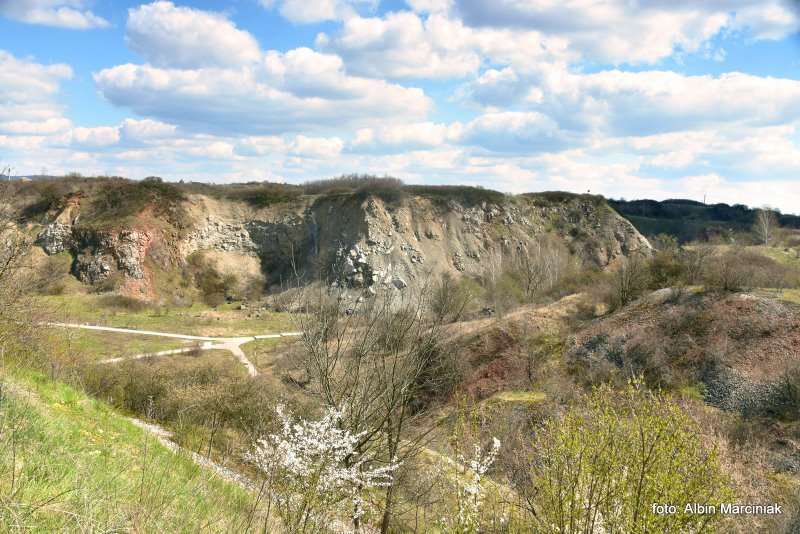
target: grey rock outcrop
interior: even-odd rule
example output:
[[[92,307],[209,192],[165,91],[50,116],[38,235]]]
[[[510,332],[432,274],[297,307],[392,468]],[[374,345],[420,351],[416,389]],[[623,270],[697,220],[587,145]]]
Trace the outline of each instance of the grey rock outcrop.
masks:
[[[177,267],[197,251],[213,251],[256,258],[267,284],[284,284],[299,277],[305,280],[318,279],[350,288],[396,289],[414,285],[427,276],[480,276],[487,267],[486,259],[511,246],[523,246],[545,232],[557,237],[586,262],[603,269],[636,250],[649,250],[650,244],[627,222],[602,202],[568,194],[558,202],[527,195],[506,198],[498,203],[465,204],[450,198],[445,201],[411,195],[387,202],[376,196],[335,194],[303,197],[294,202],[278,203],[262,209],[251,209],[240,203],[198,195],[189,200],[193,220],[180,232],[144,229],[136,226],[119,229],[98,229],[75,223],[80,218],[76,208],[43,229],[37,241],[49,255],[69,250],[75,259],[72,273],[91,284],[118,272],[131,281],[147,279],[146,257],[165,267]]]
[[[83,282],[93,284],[105,279],[114,272],[120,272],[125,276],[139,281],[145,277],[144,261],[152,239],[151,234],[146,231],[133,229],[119,230],[99,230],[58,223],[54,223],[47,226],[38,236],[36,242],[49,255],[69,251],[75,258],[72,267],[73,274]]]
[[[39,235],[36,240],[36,244],[40,246],[49,255],[57,254],[72,249],[73,245],[72,226],[66,224],[54,223],[47,226]]]

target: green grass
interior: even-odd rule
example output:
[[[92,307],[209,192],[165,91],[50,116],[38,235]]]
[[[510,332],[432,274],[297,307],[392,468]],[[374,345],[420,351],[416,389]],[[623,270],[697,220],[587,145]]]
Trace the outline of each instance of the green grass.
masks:
[[[536,391],[503,391],[492,396],[489,401],[512,403],[521,403],[536,404],[545,401],[547,397],[545,393]]]
[[[74,354],[91,361],[109,358],[132,356],[145,353],[151,353],[191,346],[191,342],[186,342],[176,339],[139,335],[132,335],[109,332],[94,331],[53,327],[51,331],[55,344],[68,354]]]
[[[18,391],[5,395],[0,403],[0,524],[12,531],[41,532],[212,532],[243,531],[252,497],[242,488],[226,482],[196,465],[186,455],[173,453],[159,444],[151,434],[139,428],[104,404],[89,398],[74,389],[30,372],[5,370],[0,378],[33,392],[34,397]]]
[[[795,250],[788,250],[782,247],[751,246],[746,248],[770,258],[783,265],[794,267],[800,267],[800,258]]]
[[[796,289],[787,289],[782,292],[780,299],[791,303],[800,305],[800,290]]]
[[[281,355],[281,351],[286,350],[288,344],[297,340],[297,338],[278,338],[274,339],[267,339],[252,341],[241,346],[250,361],[262,372],[267,371],[274,367]]]
[[[143,309],[128,309],[108,305],[107,296],[87,294],[88,295],[65,295],[38,297],[36,302],[48,312],[50,320],[62,322],[77,322],[108,326],[207,336],[243,336],[279,332],[293,329],[291,314],[283,313],[261,312],[261,318],[247,318],[247,312],[234,309],[237,305],[227,304],[217,307],[216,311],[204,305],[195,304],[190,307],[148,306]]]

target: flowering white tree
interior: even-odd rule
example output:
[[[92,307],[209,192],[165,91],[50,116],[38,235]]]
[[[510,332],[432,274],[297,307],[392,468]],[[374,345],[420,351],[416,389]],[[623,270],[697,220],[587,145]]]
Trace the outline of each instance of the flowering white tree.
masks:
[[[501,444],[497,438],[493,438],[491,446],[485,452],[478,444],[474,446],[473,456],[468,459],[460,454],[457,459],[458,470],[454,477],[458,512],[454,517],[446,517],[441,520],[440,526],[444,532],[455,534],[473,534],[480,531],[481,517],[481,511],[485,496],[485,475],[497,457]]]
[[[266,476],[271,499],[287,532],[318,532],[330,527],[335,517],[345,515],[352,520],[353,530],[358,531],[365,508],[365,495],[371,488],[384,487],[392,483],[393,473],[398,467],[397,463],[375,467],[369,466],[365,459],[354,454],[356,445],[363,437],[341,428],[342,410],[330,408],[319,421],[293,420],[280,405],[276,410],[281,423],[281,430],[257,441],[254,448],[248,455],[251,462]],[[347,502],[347,511],[342,510]]]

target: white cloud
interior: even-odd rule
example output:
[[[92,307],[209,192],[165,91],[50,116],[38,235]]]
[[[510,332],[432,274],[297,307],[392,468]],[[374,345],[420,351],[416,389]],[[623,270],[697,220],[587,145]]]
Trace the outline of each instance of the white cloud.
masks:
[[[4,122],[0,122],[0,131],[13,134],[24,134],[45,135],[60,132],[70,128],[72,124],[70,120],[60,117],[53,117],[41,121],[19,120],[15,120]]]
[[[236,153],[245,156],[259,157],[274,154],[284,153],[286,149],[286,143],[280,136],[249,136],[239,140],[236,147]]]
[[[185,151],[186,154],[196,157],[225,160],[229,160],[234,157],[234,145],[228,142],[222,141],[207,140],[207,141],[195,146],[188,147]]]
[[[626,0],[568,0],[561,2],[550,0],[497,0],[490,2],[479,0],[456,0],[453,10],[468,26],[538,30],[545,34],[567,38],[573,48],[589,59],[615,64],[626,63],[652,63],[671,55],[676,51],[693,52],[725,28],[744,30],[756,38],[775,38],[784,37],[798,29],[798,18],[787,0],[707,0],[700,2],[685,0],[652,0],[633,2]]]
[[[669,71],[643,71],[633,72],[614,70],[586,74],[571,72],[561,65],[528,75],[517,73],[511,66],[501,71],[489,71],[465,87],[463,93],[480,105],[490,108],[520,106],[546,114],[558,123],[562,129],[614,136],[645,136],[660,133],[706,128],[714,126],[748,125],[754,127],[783,123],[800,119],[800,80],[755,76],[739,72],[730,72],[718,76],[704,75],[689,76]]]
[[[109,26],[109,22],[98,16],[88,9],[86,9],[88,2],[84,0],[5,0],[0,2],[0,14],[14,20],[32,24],[83,30],[94,28],[104,28]]]
[[[298,135],[289,147],[290,153],[297,156],[312,158],[327,159],[335,158],[341,154],[344,144],[340,138],[314,138]]]
[[[436,30],[442,26],[434,24],[439,20],[433,17],[424,22],[416,13],[406,12],[388,13],[385,18],[370,18],[352,17],[345,21],[340,33],[332,38],[324,33],[317,37],[317,47],[337,53],[343,57],[349,71],[357,74],[374,77],[405,78],[437,78],[462,77],[474,72],[479,68],[482,59],[475,51],[466,47],[463,36],[453,35],[446,36]]]
[[[786,3],[773,1],[750,5],[736,13],[733,24],[733,28],[748,30],[758,39],[778,40],[797,31],[799,23],[796,10],[791,9]]]
[[[406,2],[414,11],[422,13],[435,13],[446,12],[450,10],[453,4],[453,0],[406,0]]]
[[[314,52],[308,49],[297,49],[285,53],[269,52],[258,67],[235,69],[163,69],[147,65],[121,65],[95,73],[96,84],[106,98],[114,104],[131,108],[141,115],[185,127],[191,130],[235,134],[272,134],[336,126],[341,127],[358,122],[378,122],[388,118],[425,116],[432,104],[420,89],[403,87],[382,81],[355,77],[346,74],[339,58]]]
[[[127,141],[139,142],[164,139],[174,137],[176,133],[177,128],[173,125],[147,119],[143,120],[125,119],[119,127],[121,137]]]
[[[54,141],[56,145],[60,144],[77,148],[90,149],[97,149],[117,145],[120,140],[119,128],[108,126],[101,126],[99,127],[80,127],[74,128],[65,134],[55,139]]]
[[[30,60],[19,59],[0,49],[0,132],[20,134],[48,134],[64,130],[70,126],[70,122],[63,116],[63,111],[56,98],[61,82],[72,77],[72,69],[65,64],[43,65]]]
[[[304,24],[346,19],[356,14],[358,9],[373,9],[378,5],[378,0],[258,0],[261,5],[269,9],[277,7],[281,15],[292,22]]]
[[[185,7],[178,7],[168,1],[160,1],[130,9],[126,30],[126,39],[131,48],[145,57],[147,61],[158,67],[192,68],[207,67],[234,67],[258,61],[261,55],[257,41],[252,35],[235,27],[224,15]]]
[[[530,69],[536,63],[562,61],[575,56],[567,50],[567,42],[561,38],[545,36],[539,32],[513,29],[471,28],[445,14],[435,13],[423,18],[415,13],[402,11],[390,13],[382,18],[363,18],[356,16],[347,19],[339,31],[331,35],[323,33],[318,36],[316,42],[318,48],[338,54],[345,60],[348,71],[366,76],[395,78],[434,78],[439,79],[464,77],[477,73],[483,62],[524,65]]]
[[[772,206],[788,213],[800,213],[800,182],[793,180],[731,180],[713,173],[706,175],[695,175],[687,176],[669,185],[673,192],[679,192],[685,197],[697,199],[705,198],[708,203],[744,204],[753,207],[768,205]]]
[[[383,126],[378,128],[364,128],[358,130],[352,144],[352,148],[356,151],[361,152],[401,151],[437,147],[460,137],[461,123],[455,123],[450,125],[430,122],[420,123],[403,123]]]
[[[506,67],[501,70],[493,69],[488,69],[469,84],[469,96],[477,102],[486,107],[502,107],[520,101],[530,89],[531,81],[517,74],[513,67]]]
[[[460,137],[460,143],[472,145],[495,152],[513,152],[530,154],[563,150],[569,146],[572,142],[567,134],[559,129],[558,124],[548,117],[540,113],[532,112],[508,112],[487,113],[468,123]]]

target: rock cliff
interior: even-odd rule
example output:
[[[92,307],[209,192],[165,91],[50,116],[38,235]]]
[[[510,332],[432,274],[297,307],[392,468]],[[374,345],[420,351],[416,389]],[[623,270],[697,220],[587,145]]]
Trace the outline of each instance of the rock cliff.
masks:
[[[387,200],[378,195],[338,194],[310,195],[258,209],[239,202],[194,194],[184,200],[191,224],[182,232],[167,232],[149,223],[145,215],[123,228],[95,228],[80,223],[80,204],[69,203],[69,213],[55,212],[39,234],[38,243],[48,255],[67,251],[74,257],[72,273],[85,283],[95,284],[115,274],[134,284],[145,297],[154,294],[148,271],[148,258],[165,269],[177,268],[193,254],[205,251],[223,251],[230,257],[256,258],[267,284],[276,284],[300,277],[375,291],[384,288],[403,289],[413,281],[427,275],[479,275],[485,268],[488,260],[513,247],[526,246],[540,234],[556,235],[585,262],[605,269],[633,251],[649,251],[650,245],[629,223],[596,197],[561,195],[557,200],[537,195],[508,196],[501,202],[471,204],[448,198],[407,195]]]

